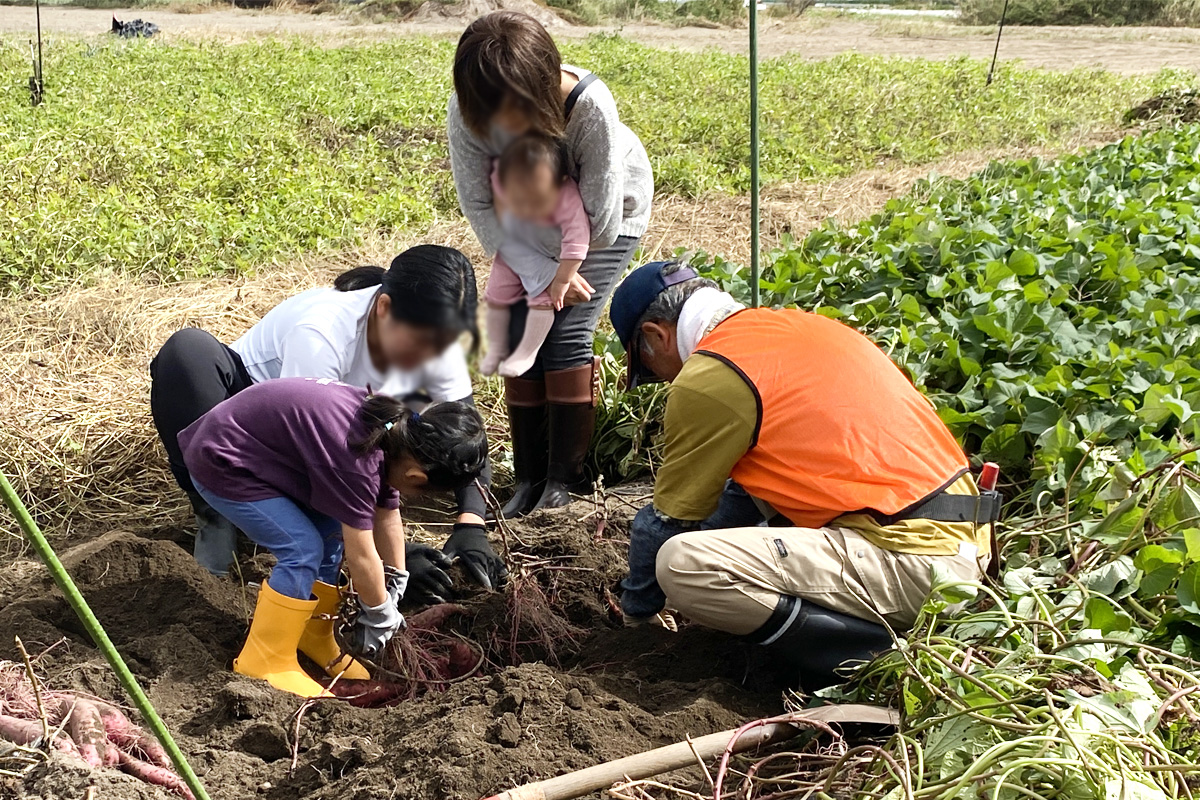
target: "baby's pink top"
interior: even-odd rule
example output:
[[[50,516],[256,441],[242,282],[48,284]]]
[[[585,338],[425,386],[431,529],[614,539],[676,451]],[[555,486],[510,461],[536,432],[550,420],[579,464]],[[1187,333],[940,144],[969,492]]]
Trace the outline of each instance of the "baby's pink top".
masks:
[[[584,260],[587,256],[591,237],[590,222],[576,181],[568,177],[564,181],[561,187],[558,203],[548,223],[561,229],[562,239],[559,261]],[[491,178],[493,191],[497,196],[503,198],[504,194],[499,179],[498,161],[493,163]]]

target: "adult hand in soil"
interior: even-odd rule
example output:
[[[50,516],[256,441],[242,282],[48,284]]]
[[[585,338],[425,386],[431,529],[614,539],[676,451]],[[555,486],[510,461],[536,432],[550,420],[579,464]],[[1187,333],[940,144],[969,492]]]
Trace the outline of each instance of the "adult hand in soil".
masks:
[[[408,601],[420,605],[434,605],[448,602],[452,595],[453,581],[446,571],[452,564],[452,559],[436,548],[410,542],[405,545],[406,568],[409,574],[408,586],[403,595]]]
[[[442,550],[443,554],[451,559],[460,560],[476,583],[489,590],[502,590],[507,582],[508,571],[504,561],[496,554],[488,540],[484,524],[457,523]]]
[[[381,604],[373,607],[365,606],[359,599],[359,612],[355,618],[353,627],[350,632],[348,646],[353,654],[372,660],[378,657],[397,630],[404,626],[404,618],[390,597]]]

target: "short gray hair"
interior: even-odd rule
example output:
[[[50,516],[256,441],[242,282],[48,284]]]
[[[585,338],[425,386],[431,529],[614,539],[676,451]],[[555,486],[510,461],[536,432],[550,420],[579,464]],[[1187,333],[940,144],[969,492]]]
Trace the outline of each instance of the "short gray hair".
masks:
[[[655,298],[639,319],[635,328],[634,345],[653,355],[653,352],[644,341],[641,332],[643,324],[648,322],[677,323],[687,300],[696,292],[703,288],[719,288],[717,283],[707,278],[698,277],[670,285]],[[674,262],[663,267],[662,274],[665,278],[689,266],[683,262]]]

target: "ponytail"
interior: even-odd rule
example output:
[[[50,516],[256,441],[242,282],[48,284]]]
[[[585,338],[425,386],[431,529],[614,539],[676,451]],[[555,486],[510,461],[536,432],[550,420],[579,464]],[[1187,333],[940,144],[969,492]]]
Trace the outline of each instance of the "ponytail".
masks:
[[[381,448],[389,465],[410,455],[426,474],[428,489],[455,491],[473,482],[483,471],[487,458],[487,441],[482,418],[474,407],[460,402],[433,403],[418,413],[400,401],[385,395],[373,395],[365,399],[358,416],[366,429],[366,435],[353,446],[364,455]]]
[[[421,327],[433,328],[457,336],[464,332],[470,334],[472,353],[478,348],[478,292],[474,269],[469,259],[457,249],[438,245],[418,245],[398,254],[386,271],[377,266],[362,266],[347,271],[335,278],[334,289],[345,292],[379,286],[391,301],[391,315],[395,320]]]
[[[386,271],[380,266],[360,266],[341,273],[335,280],[333,286],[338,292],[351,292],[382,285]]]

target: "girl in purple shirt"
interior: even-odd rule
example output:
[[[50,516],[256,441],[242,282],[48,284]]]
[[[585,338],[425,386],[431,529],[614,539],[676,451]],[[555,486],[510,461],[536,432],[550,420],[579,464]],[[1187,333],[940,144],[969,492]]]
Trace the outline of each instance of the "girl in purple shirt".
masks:
[[[404,622],[397,606],[407,586],[403,524],[399,512],[400,496],[459,489],[477,479],[486,464],[487,446],[482,420],[472,406],[458,402],[435,403],[417,414],[397,400],[328,379],[285,378],[254,385],[224,401],[179,434],[179,443],[194,486],[205,501],[277,558],[277,565],[262,587],[246,644],[233,664],[236,671],[306,698],[328,693],[299,666],[297,649],[332,675],[350,679],[369,679],[366,668],[343,653],[333,637],[333,619],[341,602],[337,584],[343,558],[358,597],[358,613],[349,637],[352,652],[373,659]]]

